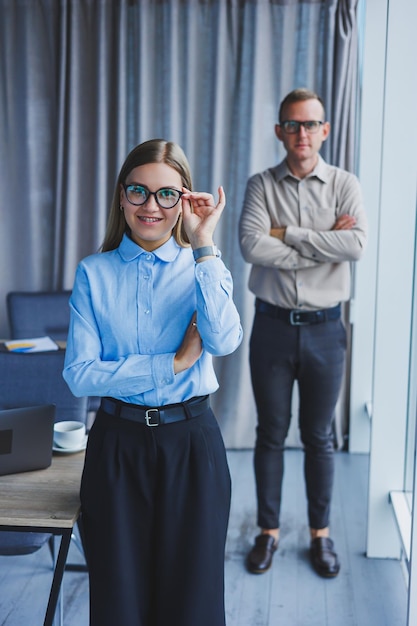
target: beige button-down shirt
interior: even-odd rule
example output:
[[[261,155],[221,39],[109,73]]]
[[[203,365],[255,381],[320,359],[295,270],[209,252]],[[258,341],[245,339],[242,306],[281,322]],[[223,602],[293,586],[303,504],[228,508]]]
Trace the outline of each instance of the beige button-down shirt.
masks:
[[[351,284],[350,262],[359,260],[364,250],[367,237],[367,219],[364,211],[359,181],[354,175],[339,168],[329,165],[319,156],[317,166],[309,175],[302,179],[295,177],[290,171],[285,160],[277,166],[251,177],[247,185],[239,227],[240,244],[244,259],[252,265],[249,281],[249,288],[256,296],[269,303],[289,309],[313,310],[331,307],[350,298]],[[356,216],[356,225],[350,230],[331,230],[338,217],[344,214]],[[286,227],[285,242],[270,235],[270,228]]]

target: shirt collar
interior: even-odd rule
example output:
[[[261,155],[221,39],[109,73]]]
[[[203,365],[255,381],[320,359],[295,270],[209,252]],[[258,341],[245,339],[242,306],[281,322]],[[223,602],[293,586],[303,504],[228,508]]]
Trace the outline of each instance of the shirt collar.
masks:
[[[320,155],[318,155],[318,160],[316,166],[311,173],[306,176],[306,178],[313,177],[320,179],[323,183],[328,183],[329,179],[328,174],[328,165]],[[276,178],[278,181],[283,179],[287,177],[296,178],[292,173],[289,168],[285,158],[275,169],[276,174]]]
[[[118,249],[120,255],[124,261],[128,262],[133,260],[143,254],[147,254],[148,252],[135,243],[127,234],[124,234]],[[180,249],[180,247],[175,240],[174,237],[170,237],[170,239],[163,245],[152,252],[156,256],[162,261],[169,262],[174,261],[178,254]]]

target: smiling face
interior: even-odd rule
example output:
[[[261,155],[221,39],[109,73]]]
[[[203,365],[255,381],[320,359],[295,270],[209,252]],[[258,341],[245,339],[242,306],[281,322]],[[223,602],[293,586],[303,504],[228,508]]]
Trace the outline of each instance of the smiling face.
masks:
[[[172,209],[163,209],[157,203],[154,195],[150,195],[145,203],[139,206],[131,204],[126,197],[125,190],[121,186],[120,195],[120,205],[123,210],[125,219],[130,231],[131,239],[145,250],[152,251],[160,247],[171,237],[173,228],[176,224],[182,208],[181,199]],[[180,174],[172,167],[164,163],[149,163],[135,168],[129,173],[125,181],[126,185],[136,184],[146,187],[153,193],[162,188],[174,188],[181,191],[183,186]]]
[[[275,130],[277,137],[283,143],[287,153],[287,161],[291,170],[297,175],[304,175],[313,170],[317,162],[317,156],[323,142],[327,137],[330,131],[330,125],[326,121],[319,129],[317,133],[308,133],[304,127],[300,126],[299,132],[294,134],[285,133],[283,129],[280,125],[276,125]],[[315,99],[310,99],[291,103],[286,105],[282,113],[282,121],[294,120],[295,121],[324,121],[324,112],[321,103]]]

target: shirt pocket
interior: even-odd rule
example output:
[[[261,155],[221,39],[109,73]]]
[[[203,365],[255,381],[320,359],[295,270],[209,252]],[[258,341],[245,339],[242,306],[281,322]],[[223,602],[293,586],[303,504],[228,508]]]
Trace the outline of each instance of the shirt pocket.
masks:
[[[313,226],[314,230],[319,231],[326,231],[331,230],[335,223],[337,218],[336,215],[337,211],[336,207],[331,206],[329,207],[318,207],[314,210],[313,215]]]

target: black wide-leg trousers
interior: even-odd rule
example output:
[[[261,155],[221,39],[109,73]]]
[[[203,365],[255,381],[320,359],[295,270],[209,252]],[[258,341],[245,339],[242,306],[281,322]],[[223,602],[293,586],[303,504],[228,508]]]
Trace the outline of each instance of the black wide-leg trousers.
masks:
[[[224,552],[230,505],[230,477],[224,445],[216,419],[210,409],[197,418],[163,426],[151,427],[108,415],[100,409],[90,433],[81,487],[81,499],[87,559],[90,579],[90,626],[224,626]]]
[[[301,440],[304,445],[304,470],[308,508],[308,520],[311,528],[319,529],[329,526],[330,507],[334,475],[334,440],[332,424],[344,372],[346,345],[346,332],[341,319],[311,325],[293,326],[284,321],[256,312],[250,342],[250,368],[258,419],[254,461],[258,506],[258,525],[264,529],[280,528],[281,495],[284,466],[284,447],[291,419],[291,406],[294,381],[298,380],[299,394],[299,423]]]

